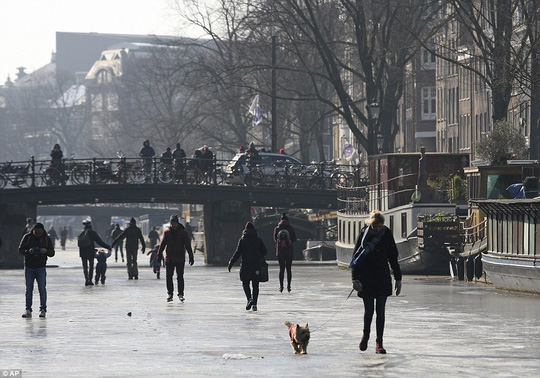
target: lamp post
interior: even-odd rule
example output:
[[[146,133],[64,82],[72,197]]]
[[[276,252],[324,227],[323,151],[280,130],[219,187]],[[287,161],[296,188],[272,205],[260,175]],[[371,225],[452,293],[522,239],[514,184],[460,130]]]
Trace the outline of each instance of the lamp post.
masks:
[[[272,125],[271,136],[271,148],[272,152],[277,153],[277,93],[276,88],[277,84],[276,73],[276,36],[272,35],[271,39],[272,43],[272,59],[271,82],[271,89],[272,97],[271,108],[272,120],[271,127]]]
[[[379,152],[378,147],[378,126],[380,111],[380,106],[374,98],[366,107],[368,111],[368,117],[369,121],[368,124],[370,129],[369,131],[371,136],[369,139],[370,144],[369,149],[370,147],[369,155],[374,155]]]

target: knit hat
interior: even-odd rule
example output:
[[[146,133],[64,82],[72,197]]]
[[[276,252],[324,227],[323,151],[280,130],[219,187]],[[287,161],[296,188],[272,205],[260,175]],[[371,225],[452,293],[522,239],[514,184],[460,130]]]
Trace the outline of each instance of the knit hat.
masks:
[[[248,221],[245,226],[245,230],[251,229],[255,229],[254,225],[252,223]]]
[[[283,214],[282,212],[281,220],[288,220],[288,218],[285,212]]]
[[[136,224],[136,220],[132,217],[130,220],[130,224],[136,225],[134,224]]]
[[[177,222],[175,223],[179,223],[179,220],[177,214],[172,214],[170,218],[170,223]]]

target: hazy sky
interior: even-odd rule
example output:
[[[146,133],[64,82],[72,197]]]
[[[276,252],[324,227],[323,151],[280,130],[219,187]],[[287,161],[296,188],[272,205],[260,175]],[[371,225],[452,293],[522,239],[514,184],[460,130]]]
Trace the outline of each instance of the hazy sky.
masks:
[[[30,73],[51,61],[51,54],[55,49],[55,32],[88,32],[141,34],[179,35],[178,18],[170,6],[171,0],[0,0],[0,84],[4,84],[9,73],[12,79],[16,78],[17,67],[22,66],[27,68],[25,72]]]

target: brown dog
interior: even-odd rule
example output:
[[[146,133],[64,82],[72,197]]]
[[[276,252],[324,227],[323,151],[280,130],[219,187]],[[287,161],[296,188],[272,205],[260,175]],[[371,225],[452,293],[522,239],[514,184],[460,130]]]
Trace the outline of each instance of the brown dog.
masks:
[[[310,332],[308,324],[294,324],[288,321],[283,322],[289,328],[290,343],[295,354],[307,354],[307,347],[309,342],[310,336]]]

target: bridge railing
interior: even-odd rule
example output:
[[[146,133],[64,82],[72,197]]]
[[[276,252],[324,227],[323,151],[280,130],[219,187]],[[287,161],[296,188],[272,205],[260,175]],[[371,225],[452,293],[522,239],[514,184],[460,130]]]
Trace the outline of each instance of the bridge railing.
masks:
[[[146,160],[141,158],[127,158],[119,153],[117,158],[102,158],[82,159],[68,158],[56,163],[46,160],[36,160],[32,157],[26,161],[0,163],[0,189],[76,185],[135,184],[225,185],[260,186],[271,187],[328,190],[335,190],[338,186],[347,187],[360,186],[367,181],[360,167],[327,162],[304,164],[293,164],[278,160],[274,163],[262,162],[247,167],[244,162],[241,166],[230,160],[212,160],[185,158],[181,160],[165,159],[159,157]]]

